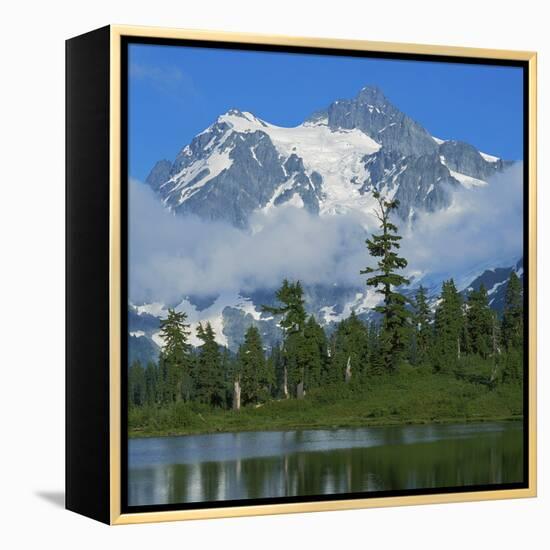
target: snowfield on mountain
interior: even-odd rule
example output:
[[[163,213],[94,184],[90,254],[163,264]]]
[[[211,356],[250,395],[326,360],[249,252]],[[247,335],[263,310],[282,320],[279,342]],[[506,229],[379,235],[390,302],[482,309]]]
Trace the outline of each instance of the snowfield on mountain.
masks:
[[[339,99],[293,128],[281,127],[259,118],[247,110],[230,109],[185,145],[174,160],[158,160],[145,182],[170,214],[183,219],[191,217],[228,226],[250,236],[260,232],[272,215],[282,209],[295,208],[321,219],[346,216],[355,219],[366,235],[377,227],[374,192],[399,200],[398,222],[407,238],[414,236],[418,222],[457,214],[455,197],[462,193],[477,193],[492,184],[515,163],[480,151],[468,143],[435,137],[419,124],[392,104],[379,88],[367,85],[353,99]],[[171,306],[186,311],[194,329],[199,321],[210,320],[219,343],[235,351],[242,342],[244,333],[251,324],[258,326],[266,343],[273,344],[281,337],[276,321],[262,311],[261,306],[272,302],[273,288],[257,286],[253,288],[238,288],[203,294],[183,291],[171,304],[152,296],[147,300],[133,300],[129,310],[130,343],[145,338],[154,346],[160,346],[158,322]],[[357,275],[357,284],[303,282],[310,311],[327,328],[354,312],[362,318],[369,318],[379,297]],[[472,264],[462,273],[461,290],[467,288],[487,271],[503,268],[497,277],[485,276],[492,284],[492,301],[500,305],[510,270],[520,271],[519,256],[504,257],[496,255]],[[439,291],[441,282],[448,273],[411,265],[409,275],[413,284],[425,284],[433,298]]]

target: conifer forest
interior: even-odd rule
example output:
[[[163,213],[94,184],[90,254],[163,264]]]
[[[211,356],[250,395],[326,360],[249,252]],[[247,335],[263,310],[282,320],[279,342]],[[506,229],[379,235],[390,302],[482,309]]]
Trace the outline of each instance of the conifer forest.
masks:
[[[400,234],[391,217],[399,202],[376,194],[379,229],[365,241],[365,268],[356,275],[379,294],[380,300],[369,323],[361,320],[353,311],[328,333],[313,315],[308,315],[301,280],[282,280],[276,295],[276,305],[263,308],[277,319],[283,335],[277,346],[266,346],[257,327],[250,325],[236,354],[217,343],[212,325],[200,322],[195,332],[202,345],[190,345],[191,330],[185,311],[170,310],[160,324],[163,345],[157,362],[132,361],[128,371],[128,435],[137,436],[286,429],[521,419],[523,410],[524,313],[522,283],[514,271],[510,272],[502,314],[491,309],[485,286],[459,293],[452,278],[442,284],[440,295],[430,298],[423,285],[411,289],[409,280],[403,275],[408,260],[400,254]]]

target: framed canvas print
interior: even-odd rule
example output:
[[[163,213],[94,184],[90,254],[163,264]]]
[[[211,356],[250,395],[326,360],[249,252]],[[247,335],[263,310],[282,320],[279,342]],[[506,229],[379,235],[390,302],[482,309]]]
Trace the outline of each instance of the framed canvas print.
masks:
[[[67,41],[67,508],[110,524],[524,497],[536,495],[535,367],[536,271],[536,54],[525,52],[112,26]]]

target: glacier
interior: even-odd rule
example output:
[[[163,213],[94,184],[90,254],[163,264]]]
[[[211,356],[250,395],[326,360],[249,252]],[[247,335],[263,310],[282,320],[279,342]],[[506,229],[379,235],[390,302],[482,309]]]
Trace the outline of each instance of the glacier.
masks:
[[[184,147],[173,160],[158,160],[145,181],[167,211],[178,217],[195,216],[208,222],[220,222],[253,235],[259,212],[264,215],[282,208],[297,208],[317,217],[353,216],[367,233],[376,229],[378,223],[373,214],[375,190],[399,201],[398,216],[404,232],[413,232],[419,218],[450,211],[456,189],[471,192],[484,186],[515,163],[480,151],[465,142],[437,138],[392,104],[377,86],[366,86],[352,99],[337,99],[325,109],[314,113],[297,127],[285,128],[263,120],[246,110],[231,109],[221,115]],[[261,304],[272,305],[275,287],[258,287],[219,293],[203,305],[200,297],[183,294],[171,304],[157,301],[132,301],[129,307],[129,329],[134,339],[147,338],[158,347],[163,344],[159,338],[158,321],[169,307],[187,311],[193,329],[199,321],[211,321],[219,343],[235,350],[241,342],[246,328],[251,324],[257,325],[268,345],[274,345],[281,337],[275,319],[261,312]],[[309,312],[328,328],[354,311],[364,319],[372,318],[378,296],[358,279],[357,285],[304,283]],[[498,265],[480,263],[466,273],[458,274],[463,289],[467,289],[489,269],[499,267],[509,274],[519,257],[500,259]],[[413,274],[413,288],[421,283],[427,286],[433,298],[437,295],[443,274],[423,270]],[[499,278],[491,287],[499,296],[505,286]]]

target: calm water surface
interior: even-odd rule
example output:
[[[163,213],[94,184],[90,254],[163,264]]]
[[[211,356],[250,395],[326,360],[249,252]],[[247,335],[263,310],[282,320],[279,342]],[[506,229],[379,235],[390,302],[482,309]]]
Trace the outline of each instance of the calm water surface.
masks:
[[[128,491],[128,505],[144,505],[343,493],[521,482],[523,467],[523,434],[521,422],[407,426],[342,429],[231,433],[136,439],[129,440]]]

